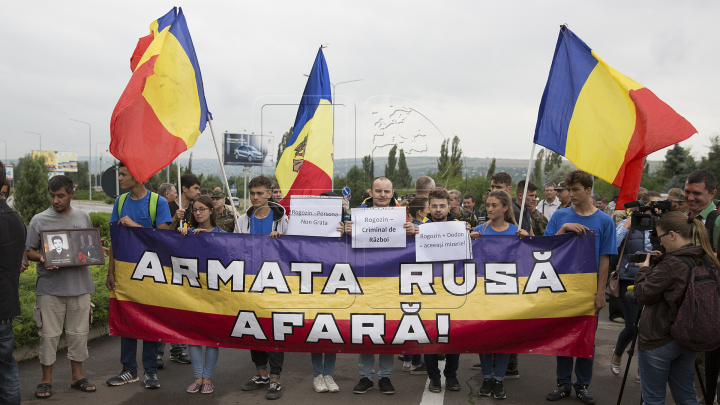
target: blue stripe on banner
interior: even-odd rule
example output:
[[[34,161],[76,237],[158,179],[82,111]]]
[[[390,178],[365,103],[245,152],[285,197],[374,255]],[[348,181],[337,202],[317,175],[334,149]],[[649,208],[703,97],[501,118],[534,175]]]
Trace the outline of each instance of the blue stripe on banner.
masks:
[[[559,35],[547,83],[541,100],[534,138],[534,143],[544,146],[561,155],[565,155],[568,127],[573,115],[576,101],[588,77],[598,63],[597,59],[593,56],[589,47],[569,29],[562,27]]]
[[[158,31],[159,33],[163,31],[168,25],[172,24],[176,17],[177,11],[177,7],[173,7],[167,14],[157,20],[158,26]]]
[[[328,100],[332,105],[331,87],[328,70],[322,49],[320,48],[317,55],[304,90],[300,103],[294,125],[293,133],[285,147],[292,145],[296,142],[297,138],[309,120],[313,118],[321,99]]]
[[[245,274],[252,275],[257,274],[264,261],[279,261],[283,272],[288,277],[296,277],[298,273],[289,273],[289,262],[323,262],[323,272],[315,274],[326,278],[330,273],[334,263],[350,263],[357,277],[397,277],[399,273],[399,263],[415,263],[415,238],[407,238],[407,248],[363,249],[352,249],[350,237],[327,238],[284,235],[277,239],[272,239],[267,235],[207,233],[183,236],[178,231],[142,228],[129,228],[112,223],[110,227],[113,244],[113,253],[116,260],[131,263],[137,263],[146,250],[156,252],[163,266],[171,267],[171,255],[187,258],[199,258],[199,272],[206,272],[206,259],[219,259],[226,267],[231,260],[245,260]],[[521,240],[515,236],[482,236],[472,244],[473,259],[464,262],[477,262],[477,276],[483,276],[485,263],[517,263],[518,277],[528,277],[538,261],[550,261],[558,274],[597,273],[597,264],[595,260],[595,235],[591,231],[588,236],[576,236],[572,234],[530,237]],[[463,261],[457,261],[455,267],[455,277],[464,277]],[[434,277],[442,277],[442,263],[435,263],[433,267]]]

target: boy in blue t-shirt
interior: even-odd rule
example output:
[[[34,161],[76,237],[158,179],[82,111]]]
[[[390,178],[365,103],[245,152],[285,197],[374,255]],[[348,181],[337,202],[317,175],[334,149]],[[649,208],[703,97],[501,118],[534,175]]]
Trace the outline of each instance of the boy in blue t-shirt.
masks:
[[[122,208],[122,212],[118,212],[118,198],[115,203],[111,217],[111,222],[117,222],[122,225],[130,227],[152,227],[152,219],[149,212],[150,193],[143,184],[135,180],[121,161],[119,165],[118,177],[121,189],[130,189],[130,194],[126,197]],[[121,362],[124,368],[120,374],[107,380],[107,384],[111,386],[118,386],[138,381],[136,354],[137,350],[137,340],[121,336]],[[144,369],[144,382],[146,388],[159,388],[160,384],[157,378],[157,368],[158,342],[148,341],[143,341],[142,361]],[[162,197],[158,197],[155,222],[157,229],[168,229],[172,221],[167,201]],[[111,247],[109,255],[109,264],[106,285],[109,290],[115,290],[114,259]]]
[[[593,176],[580,170],[571,171],[566,177],[565,183],[573,203],[571,207],[559,209],[553,214],[545,231],[545,235],[556,235],[573,232],[579,235],[586,235],[588,230],[595,231],[596,259],[598,274],[597,292],[594,300],[596,316],[605,305],[605,287],[608,275],[609,255],[617,254],[615,225],[612,218],[595,207],[592,203],[590,197],[592,193]],[[557,386],[555,390],[547,395],[547,400],[556,401],[571,394],[573,363],[573,357],[557,356]],[[578,358],[575,362],[575,372],[578,380],[574,385],[577,397],[585,404],[596,404],[595,400],[587,390],[592,378],[593,359]]]

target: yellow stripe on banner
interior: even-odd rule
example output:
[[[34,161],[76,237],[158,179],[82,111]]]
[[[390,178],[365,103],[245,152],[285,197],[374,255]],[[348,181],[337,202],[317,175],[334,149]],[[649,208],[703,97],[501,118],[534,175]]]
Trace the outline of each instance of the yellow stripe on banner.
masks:
[[[635,106],[629,95],[629,91],[644,87],[609,66],[593,52],[599,62],[588,77],[578,97],[568,130],[565,156],[580,169],[591,173],[611,183],[614,181],[624,161],[627,149],[633,134],[636,122],[636,111]]]
[[[333,165],[332,157],[333,149],[333,138],[332,105],[326,99],[321,99],[313,117],[308,121],[299,134],[294,143],[285,149],[278,163],[276,170],[276,178],[285,196],[293,184],[299,172],[298,166],[308,160],[321,169],[332,179]],[[303,149],[303,142],[306,142]]]
[[[399,320],[402,315],[400,302],[418,302],[422,304],[421,316],[427,319],[434,319],[434,314],[451,312],[454,320],[500,320],[569,317],[594,314],[594,301],[597,283],[595,273],[560,275],[567,292],[553,293],[545,288],[534,294],[522,294],[528,277],[518,278],[519,294],[507,295],[485,295],[484,278],[479,277],[474,291],[466,296],[453,296],[444,289],[441,277],[436,277],[434,285],[436,295],[421,295],[415,286],[412,295],[399,295],[399,278],[381,277],[358,278],[365,295],[348,295],[345,290],[333,295],[321,293],[327,278],[323,277],[313,277],[313,294],[299,294],[299,277],[286,277],[291,294],[279,294],[270,289],[263,293],[248,293],[255,276],[250,274],[245,277],[245,292],[231,292],[231,286],[220,283],[218,291],[206,289],[207,282],[206,273],[200,273],[199,282],[202,288],[191,288],[185,278],[183,285],[172,285],[172,268],[164,267],[167,284],[155,283],[153,279],[148,277],[141,281],[130,279],[136,264],[116,261],[116,299],[138,303],[197,312],[205,312],[231,316],[236,316],[239,310],[255,311],[258,317],[270,317],[272,312],[297,311],[306,312],[306,318],[313,318],[316,313],[332,311],[337,319],[349,319],[350,313],[387,313],[387,320]]]
[[[168,26],[160,33],[157,32],[158,25],[156,20],[150,26],[151,30],[154,34],[153,40],[148,47],[138,63],[135,70],[154,56],[159,54],[162,51],[166,36],[169,35],[170,26]]]

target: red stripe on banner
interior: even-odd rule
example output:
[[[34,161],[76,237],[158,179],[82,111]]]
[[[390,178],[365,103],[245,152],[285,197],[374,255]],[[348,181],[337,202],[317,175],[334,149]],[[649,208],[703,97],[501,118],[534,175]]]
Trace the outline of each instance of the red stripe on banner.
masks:
[[[624,203],[636,200],[637,192],[641,182],[644,165],[644,157],[661,149],[688,139],[697,131],[688,121],[656,96],[653,92],[646,88],[635,90],[630,90],[629,95],[636,107],[636,125],[625,156],[623,164],[612,184],[622,188],[617,203],[616,209],[624,209]]]
[[[288,192],[279,203],[285,208],[286,212],[290,213],[290,196],[295,195],[319,195],[325,192],[331,191],[332,187],[332,181],[325,171],[310,161],[305,160],[296,178]]]
[[[208,346],[213,346],[270,351],[369,353],[381,354],[414,353],[527,353],[591,358],[593,354],[597,317],[593,316],[515,320],[470,321],[466,320],[451,321],[449,344],[436,343],[419,345],[413,342],[402,345],[373,345],[366,336],[364,344],[350,344],[350,319],[335,319],[346,344],[334,344],[328,341],[316,343],[305,343],[304,339],[310,330],[314,319],[306,319],[303,326],[294,329],[294,334],[287,336],[286,342],[273,342],[272,319],[260,317],[259,322],[268,340],[264,341],[248,336],[240,338],[231,337],[236,318],[231,316],[188,311],[140,304],[129,301],[120,301],[111,297],[109,311],[110,334],[145,340]],[[432,342],[437,340],[436,319],[425,319],[423,323]],[[391,342],[399,324],[398,320],[386,321],[385,342]],[[303,310],[284,310],[277,313],[298,312]],[[215,336],[217,340],[210,340],[208,336]]]
[[[132,76],[127,86],[114,109],[111,120],[111,139],[110,152],[127,166],[129,171],[137,181],[144,183],[153,175],[173,161],[175,157],[188,148],[183,139],[173,135],[164,127],[151,107],[142,94],[148,76],[154,74],[153,67],[158,56],[154,56],[138,68]]]

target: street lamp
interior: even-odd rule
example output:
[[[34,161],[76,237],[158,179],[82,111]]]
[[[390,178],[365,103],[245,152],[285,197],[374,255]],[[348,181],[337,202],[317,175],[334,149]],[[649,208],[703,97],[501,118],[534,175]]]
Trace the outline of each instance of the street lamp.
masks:
[[[8,164],[7,153],[7,142],[4,140],[0,140],[0,142],[6,143],[5,144],[5,162],[3,163]]]
[[[333,153],[334,157],[334,126],[335,122],[334,109],[335,101],[336,87],[342,84],[361,81],[365,79],[355,79],[353,80],[345,81],[334,84],[331,81],[330,83],[332,87],[332,116],[333,120],[332,129],[333,133],[332,137]],[[331,191],[334,187],[334,174],[331,174]],[[307,74],[303,74],[304,76],[309,77]]]
[[[41,138],[41,134],[33,132],[25,131],[23,131],[24,133],[35,134],[39,136],[40,141],[39,150],[42,151],[42,145]]]
[[[88,125],[89,129],[89,151],[88,168],[89,190],[89,200],[92,201],[92,174],[91,165],[92,157],[91,134],[91,126],[89,123],[71,118],[70,120]]]

